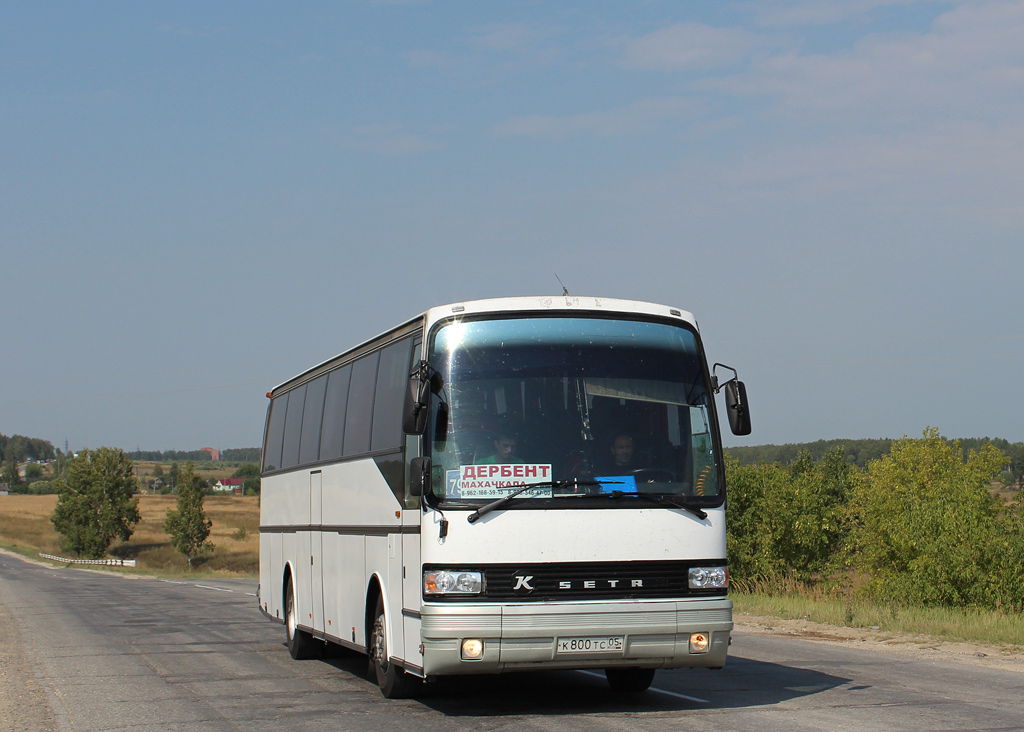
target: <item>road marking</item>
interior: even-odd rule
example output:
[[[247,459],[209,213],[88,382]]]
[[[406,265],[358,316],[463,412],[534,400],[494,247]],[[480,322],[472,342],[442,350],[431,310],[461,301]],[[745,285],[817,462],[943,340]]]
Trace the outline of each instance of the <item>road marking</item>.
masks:
[[[652,686],[647,690],[654,692],[699,703],[703,703],[707,704],[712,702],[703,699],[665,690]],[[604,674],[590,671],[580,670],[579,673],[604,678]]]
[[[234,592],[234,590],[202,585],[197,584],[193,586],[203,589],[232,593]]]

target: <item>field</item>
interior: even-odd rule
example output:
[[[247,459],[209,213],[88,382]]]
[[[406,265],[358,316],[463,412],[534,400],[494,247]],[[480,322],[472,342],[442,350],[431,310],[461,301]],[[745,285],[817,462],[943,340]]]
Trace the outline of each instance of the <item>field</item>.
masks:
[[[258,573],[259,519],[258,497],[224,496],[208,496],[203,503],[207,516],[213,522],[210,539],[215,545],[214,549],[196,562],[196,573],[254,577]],[[169,537],[162,529],[167,510],[176,508],[176,496],[138,495],[141,519],[130,541],[113,545],[109,552],[111,556],[137,560],[135,571],[151,574],[181,574],[187,571],[186,560],[172,548]],[[49,521],[57,500],[56,495],[11,495],[0,497],[0,545],[28,556],[37,556],[39,552],[67,556],[60,548],[60,538]]]

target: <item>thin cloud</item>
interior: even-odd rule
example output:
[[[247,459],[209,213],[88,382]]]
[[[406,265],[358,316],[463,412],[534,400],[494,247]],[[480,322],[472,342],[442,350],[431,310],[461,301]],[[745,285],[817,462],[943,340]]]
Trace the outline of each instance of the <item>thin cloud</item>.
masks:
[[[444,148],[444,144],[419,134],[406,132],[401,122],[387,122],[355,128],[352,140],[353,146],[367,151],[390,156],[402,156],[415,155]]]
[[[641,133],[660,122],[685,116],[693,113],[695,107],[691,101],[678,97],[665,97],[639,101],[622,108],[559,117],[555,116],[531,115],[508,120],[497,127],[494,133],[504,136],[561,137],[582,133],[600,136],[617,136]]]
[[[866,15],[879,8],[918,3],[922,0],[782,0],[774,2],[761,1],[749,4],[757,21],[761,25],[780,28],[787,27],[830,25]],[[939,0],[925,0],[937,2]]]
[[[706,70],[732,66],[742,61],[759,43],[758,37],[746,31],[728,28],[720,28],[692,22],[686,22],[673,25],[624,42],[621,63],[625,68],[645,70],[681,71]]]
[[[867,122],[876,127],[897,123],[900,127],[927,126],[930,118],[940,111],[948,119],[1012,120],[1024,115],[1024,97],[1020,92],[1024,76],[1024,0],[965,5],[937,18],[929,32],[921,34],[875,34],[864,37],[851,50],[831,55],[792,52],[754,61],[748,70],[722,78],[699,81],[698,88],[775,99],[778,111],[807,119],[839,115],[837,122]]]
[[[481,50],[507,52],[529,52],[537,48],[554,35],[557,31],[547,28],[520,22],[503,24],[492,24],[472,29],[470,39],[471,44]]]

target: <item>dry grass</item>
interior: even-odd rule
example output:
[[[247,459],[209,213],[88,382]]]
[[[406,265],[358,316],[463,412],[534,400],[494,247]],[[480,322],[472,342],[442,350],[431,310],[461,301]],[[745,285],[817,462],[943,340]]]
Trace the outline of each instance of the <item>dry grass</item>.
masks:
[[[254,577],[258,573],[259,521],[258,497],[210,496],[205,499],[204,508],[208,518],[213,522],[210,539],[216,547],[205,557],[196,561],[196,573]],[[173,550],[163,525],[167,510],[176,507],[176,496],[138,495],[141,518],[129,542],[116,544],[109,550],[112,556],[137,560],[136,572],[175,575],[188,572],[185,558]],[[28,555],[34,555],[40,552],[61,555],[60,538],[49,520],[56,504],[57,496],[12,495],[0,498],[0,545]]]
[[[855,628],[869,628],[900,634],[921,634],[944,639],[1009,646],[1015,649],[1024,648],[1024,624],[1019,613],[967,608],[917,607],[866,600],[856,587],[864,578],[849,577],[846,582],[831,588],[824,585],[806,585],[787,576],[770,581],[734,583],[729,594],[739,612],[787,619],[804,620],[831,625]]]

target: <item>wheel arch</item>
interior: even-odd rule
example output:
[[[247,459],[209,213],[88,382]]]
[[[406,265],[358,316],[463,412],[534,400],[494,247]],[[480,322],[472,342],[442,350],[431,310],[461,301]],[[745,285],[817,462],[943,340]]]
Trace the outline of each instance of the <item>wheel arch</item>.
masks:
[[[388,604],[384,586],[378,574],[374,573],[369,579],[365,596],[364,611],[364,630],[365,646],[369,654],[370,647],[370,636],[372,632],[377,599],[381,598],[385,611],[386,632],[390,633],[391,614],[387,610]]]

